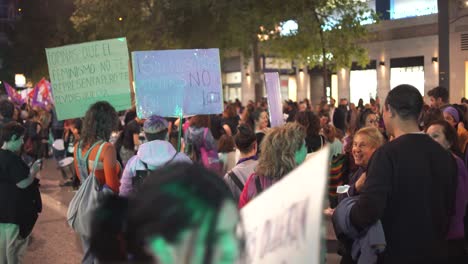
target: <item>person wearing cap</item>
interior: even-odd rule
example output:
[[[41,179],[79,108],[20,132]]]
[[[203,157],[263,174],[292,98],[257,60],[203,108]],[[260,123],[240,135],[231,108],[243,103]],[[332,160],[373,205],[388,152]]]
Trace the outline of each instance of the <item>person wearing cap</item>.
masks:
[[[465,128],[461,118],[460,113],[455,107],[451,106],[447,106],[443,111],[443,115],[445,120],[452,126],[457,130],[459,148],[461,152],[461,153],[465,153],[467,144],[468,144],[468,132]]]
[[[141,145],[138,150],[137,154],[130,158],[124,170],[121,180],[119,195],[125,197],[127,197],[135,191],[135,178],[139,172],[152,171],[158,168],[172,163],[183,162],[191,163],[190,158],[184,154],[176,151],[172,144],[168,140],[168,122],[164,118],[157,116],[152,116],[144,122],[143,128],[147,142]]]

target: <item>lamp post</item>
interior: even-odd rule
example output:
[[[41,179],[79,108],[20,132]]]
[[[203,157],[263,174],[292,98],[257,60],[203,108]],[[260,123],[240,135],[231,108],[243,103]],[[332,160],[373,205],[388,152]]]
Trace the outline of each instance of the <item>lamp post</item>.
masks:
[[[439,73],[439,86],[446,88],[449,93],[450,89],[449,87],[450,85],[450,61],[449,38],[450,34],[449,15],[449,0],[438,0],[438,23],[439,53],[438,59]]]

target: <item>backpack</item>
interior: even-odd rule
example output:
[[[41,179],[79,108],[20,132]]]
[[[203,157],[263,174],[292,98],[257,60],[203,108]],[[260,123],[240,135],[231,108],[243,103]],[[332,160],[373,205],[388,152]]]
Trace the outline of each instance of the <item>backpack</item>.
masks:
[[[71,201],[67,213],[67,221],[70,227],[77,233],[86,237],[90,237],[91,233],[91,221],[95,210],[100,204],[105,196],[112,194],[111,190],[100,185],[95,175],[96,168],[99,161],[99,157],[106,142],[98,141],[88,149],[84,157],[82,157],[81,142],[78,144],[77,155],[78,167],[80,176],[82,183],[78,190]],[[94,163],[94,167],[92,173],[88,175],[88,157],[92,149],[99,144],[100,144]]]
[[[200,160],[203,165],[207,168],[219,173],[222,171],[222,165],[219,159],[218,152],[214,149],[212,149],[208,150],[205,145],[206,140],[206,136],[208,132],[208,128],[205,128],[203,138],[203,142],[201,146],[200,147]]]
[[[149,170],[147,164],[144,162],[140,160],[140,161],[143,165],[145,169],[143,170],[136,170],[136,174],[132,179],[132,185],[133,191],[131,192],[136,192],[140,189],[142,184],[147,176],[150,174],[151,170]],[[163,167],[171,163],[174,159],[177,156],[178,152],[176,152],[169,161],[168,161],[161,166],[162,167]]]

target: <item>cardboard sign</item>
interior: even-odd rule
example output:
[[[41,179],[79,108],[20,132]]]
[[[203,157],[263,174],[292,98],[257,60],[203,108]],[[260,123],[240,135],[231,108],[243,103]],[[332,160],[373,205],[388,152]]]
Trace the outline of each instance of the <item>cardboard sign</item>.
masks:
[[[241,212],[246,235],[247,249],[247,263],[264,264],[308,263],[312,264],[324,263],[325,252],[323,224],[324,226],[323,214],[326,191],[329,157],[329,147],[325,147],[310,158],[280,181],[276,183],[246,205]]]
[[[132,52],[132,57],[136,99],[137,113],[140,118],[146,118],[152,115],[157,115],[165,117],[174,117],[203,114],[218,114],[223,111],[222,86],[219,53],[219,49],[197,49],[193,50],[140,51]]]
[[[107,101],[114,106],[117,111],[125,110],[131,108],[129,73],[129,61],[127,45],[125,38],[107,40],[91,42],[46,49],[46,53],[57,115],[59,120],[83,117],[88,109],[90,105],[98,101]]]
[[[283,109],[281,96],[280,85],[279,75],[276,71],[271,73],[265,73],[265,81],[266,85],[267,97],[269,108],[269,112],[271,127],[275,127],[280,126],[284,124],[283,113]]]

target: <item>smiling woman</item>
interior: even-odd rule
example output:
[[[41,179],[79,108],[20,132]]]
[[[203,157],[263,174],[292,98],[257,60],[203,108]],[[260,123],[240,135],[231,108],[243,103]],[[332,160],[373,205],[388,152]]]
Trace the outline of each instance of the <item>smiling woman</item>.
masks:
[[[354,158],[356,164],[359,168],[350,178],[349,184],[350,188],[347,194],[341,194],[339,198],[340,201],[348,196],[353,196],[358,195],[366,179],[367,165],[373,154],[378,148],[384,144],[384,140],[383,136],[377,128],[371,127],[365,127],[356,132],[353,141],[352,154]]]

